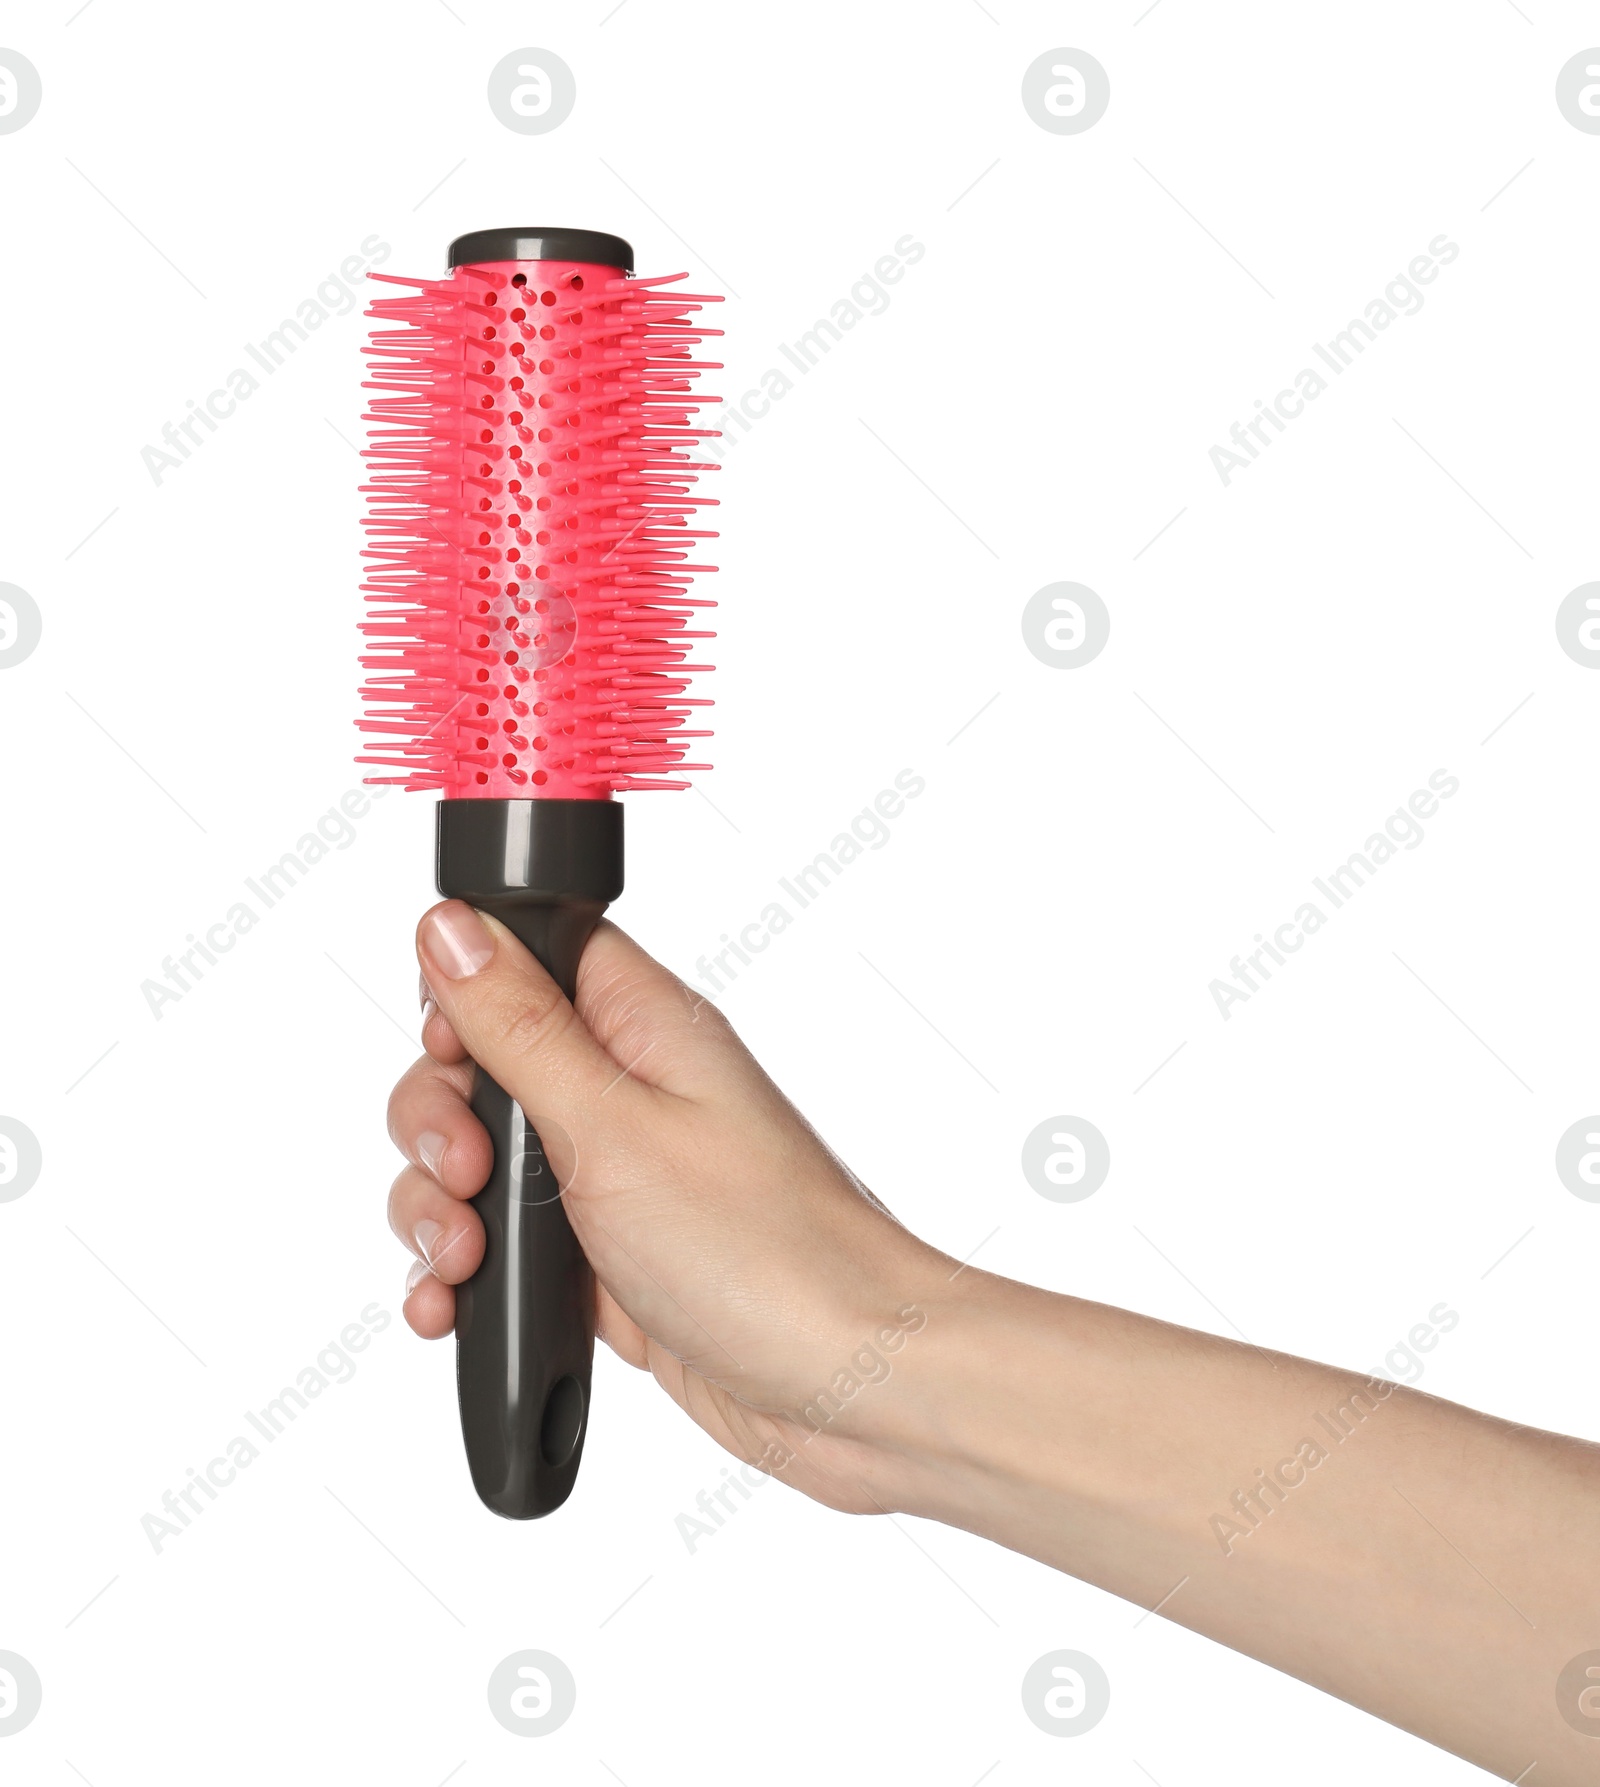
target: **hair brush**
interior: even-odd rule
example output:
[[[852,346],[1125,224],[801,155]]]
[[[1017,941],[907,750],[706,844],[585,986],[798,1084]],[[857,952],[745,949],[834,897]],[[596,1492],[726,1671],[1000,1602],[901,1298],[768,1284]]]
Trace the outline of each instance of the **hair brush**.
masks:
[[[688,595],[694,541],[713,537],[689,525],[709,498],[693,495],[696,443],[718,431],[695,428],[693,345],[711,333],[694,319],[709,297],[668,291],[683,275],[634,279],[631,246],[615,236],[582,230],[529,228],[477,231],[453,242],[443,279],[370,278],[412,289],[371,305],[368,517],[365,730],[384,751],[359,760],[392,771],[368,780],[437,791],[437,889],[492,914],[520,937],[571,999],[585,942],[623,884],[622,791],[685,787],[694,712],[710,702],[686,694],[691,665],[693,610],[715,605]],[[485,1505],[507,1518],[537,1518],[564,1503],[576,1478],[588,1419],[594,1334],[594,1284],[535,1129],[514,1101],[480,1068],[471,1100],[494,1145],[493,1173],[474,1202],[487,1236],[481,1268],[457,1289],[457,1379],[465,1448],[474,1485]]]

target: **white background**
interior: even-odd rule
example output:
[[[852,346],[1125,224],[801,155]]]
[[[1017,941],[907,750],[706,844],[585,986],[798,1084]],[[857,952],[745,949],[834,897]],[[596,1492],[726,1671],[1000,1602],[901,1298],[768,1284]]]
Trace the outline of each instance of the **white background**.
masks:
[[[835,1516],[771,1485],[691,1556],[673,1525],[725,1461],[645,1380],[603,1355],[583,1477],[558,1518],[515,1527],[477,1507],[459,1455],[450,1348],[414,1342],[397,1319],[406,1260],[384,1227],[386,1090],[415,1052],[414,919],[432,898],[430,800],[394,794],[159,1021],[140,988],[352,787],[362,319],[337,314],[159,486],[139,456],[373,234],[393,271],[433,273],[453,234],[497,223],[573,223],[630,237],[640,265],[730,292],[722,392],[738,398],[904,234],[926,246],[920,265],[730,452],[722,474],[715,771],[698,794],[633,798],[624,925],[685,974],[907,767],[928,790],[725,995],[734,1023],[831,1142],[913,1227],[994,1270],[1363,1368],[1444,1300],[1461,1318],[1426,1361],[1425,1388],[1504,1415],[1600,1438],[1589,1362],[1596,1207],[1567,1193],[1552,1167],[1557,1137],[1595,1107],[1594,831],[1597,679],[1558,649],[1555,606],[1595,572],[1594,139],[1557,111],[1555,74],[1600,28],[1577,0],[1341,6],[996,0],[828,8],[424,0],[274,9],[18,0],[0,32],[43,76],[38,117],[0,142],[4,404],[0,573],[40,605],[43,644],[0,678],[7,925],[0,1109],[40,1137],[43,1175],[0,1213],[4,1443],[0,1642],[40,1670],[45,1710],[3,1750],[8,1781],[460,1782],[889,1779],[931,1783],[1468,1780],[1469,1767],[1140,1610],[959,1533]],[[1207,985],[1442,767],[1461,792],[1260,994],[1221,1019]],[[374,1299],[395,1316],[358,1365],[158,1556],[139,1523]],[[1207,454],[1442,232],[1460,258],[1283,437],[1225,489]],[[1035,1730],[1018,1698],[1027,1665],[1056,1647],[1090,1652],[1112,1679],[1110,1715],[1071,1742]],[[489,1719],[488,1671],[524,1646],[558,1653],[579,1682],[574,1718],[534,1744]],[[1107,1184],[1081,1205],[1047,1203],[1021,1176],[1023,1137],[1058,1113],[1095,1122],[1113,1151]],[[1109,648],[1078,671],[1036,662],[1018,625],[1028,596],[1063,578],[1090,584],[1112,613]],[[556,51],[576,73],[577,107],[551,135],[514,135],[488,109],[487,71],[523,45]],[[1090,50],[1110,72],[1110,110],[1084,135],[1047,134],[1022,109],[1023,69],[1057,45]]]

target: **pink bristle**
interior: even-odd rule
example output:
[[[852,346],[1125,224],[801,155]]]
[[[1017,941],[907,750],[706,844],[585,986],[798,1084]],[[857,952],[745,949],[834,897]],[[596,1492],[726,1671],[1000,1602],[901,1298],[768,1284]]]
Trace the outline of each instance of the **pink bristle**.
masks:
[[[686,595],[687,579],[715,567],[688,562],[692,542],[716,537],[686,521],[716,500],[689,494],[698,474],[717,467],[691,457],[694,444],[718,432],[691,427],[697,408],[716,399],[689,393],[706,363],[689,358],[694,344],[720,333],[690,319],[713,298],[663,290],[686,275],[639,281],[591,264],[502,262],[460,267],[445,281],[381,277],[407,294],[375,300],[369,355],[367,574],[366,734],[382,752],[358,761],[402,773],[368,778],[463,797],[605,798],[620,790],[684,787],[686,742],[709,734],[685,729],[687,711],[710,703],[687,695],[687,644],[714,636],[689,626],[689,611],[715,604]]]

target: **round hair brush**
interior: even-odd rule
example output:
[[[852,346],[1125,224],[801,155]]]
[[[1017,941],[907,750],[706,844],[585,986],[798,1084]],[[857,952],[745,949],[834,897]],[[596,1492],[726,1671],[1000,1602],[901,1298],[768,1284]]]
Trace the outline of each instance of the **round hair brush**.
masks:
[[[692,643],[712,636],[689,625],[706,600],[688,595],[696,541],[712,537],[690,525],[711,499],[694,495],[697,443],[718,431],[695,428],[695,343],[713,333],[695,320],[709,297],[669,291],[683,275],[636,280],[627,242],[587,230],[526,228],[480,231],[455,240],[443,279],[372,278],[411,289],[372,304],[369,516],[366,717],[357,723],[384,751],[359,760],[392,771],[369,780],[438,791],[437,888],[496,916],[530,949],[571,999],[585,941],[624,883],[621,791],[685,788],[694,712],[710,702],[687,695]],[[487,1507],[509,1518],[537,1518],[562,1504],[575,1482],[588,1418],[594,1331],[594,1283],[533,1124],[481,1068],[471,1102],[493,1141],[494,1170],[475,1203],[487,1236],[481,1268],[457,1290],[457,1377],[465,1447],[475,1488]]]

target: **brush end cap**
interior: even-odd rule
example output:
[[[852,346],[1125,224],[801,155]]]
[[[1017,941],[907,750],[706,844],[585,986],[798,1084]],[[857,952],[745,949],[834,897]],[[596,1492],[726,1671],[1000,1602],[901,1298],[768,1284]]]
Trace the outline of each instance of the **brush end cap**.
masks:
[[[633,268],[633,249],[626,240],[604,232],[566,228],[529,226],[479,230],[457,237],[450,246],[446,264],[453,270],[459,266],[518,261],[550,261],[583,263],[618,268],[630,274]]]

